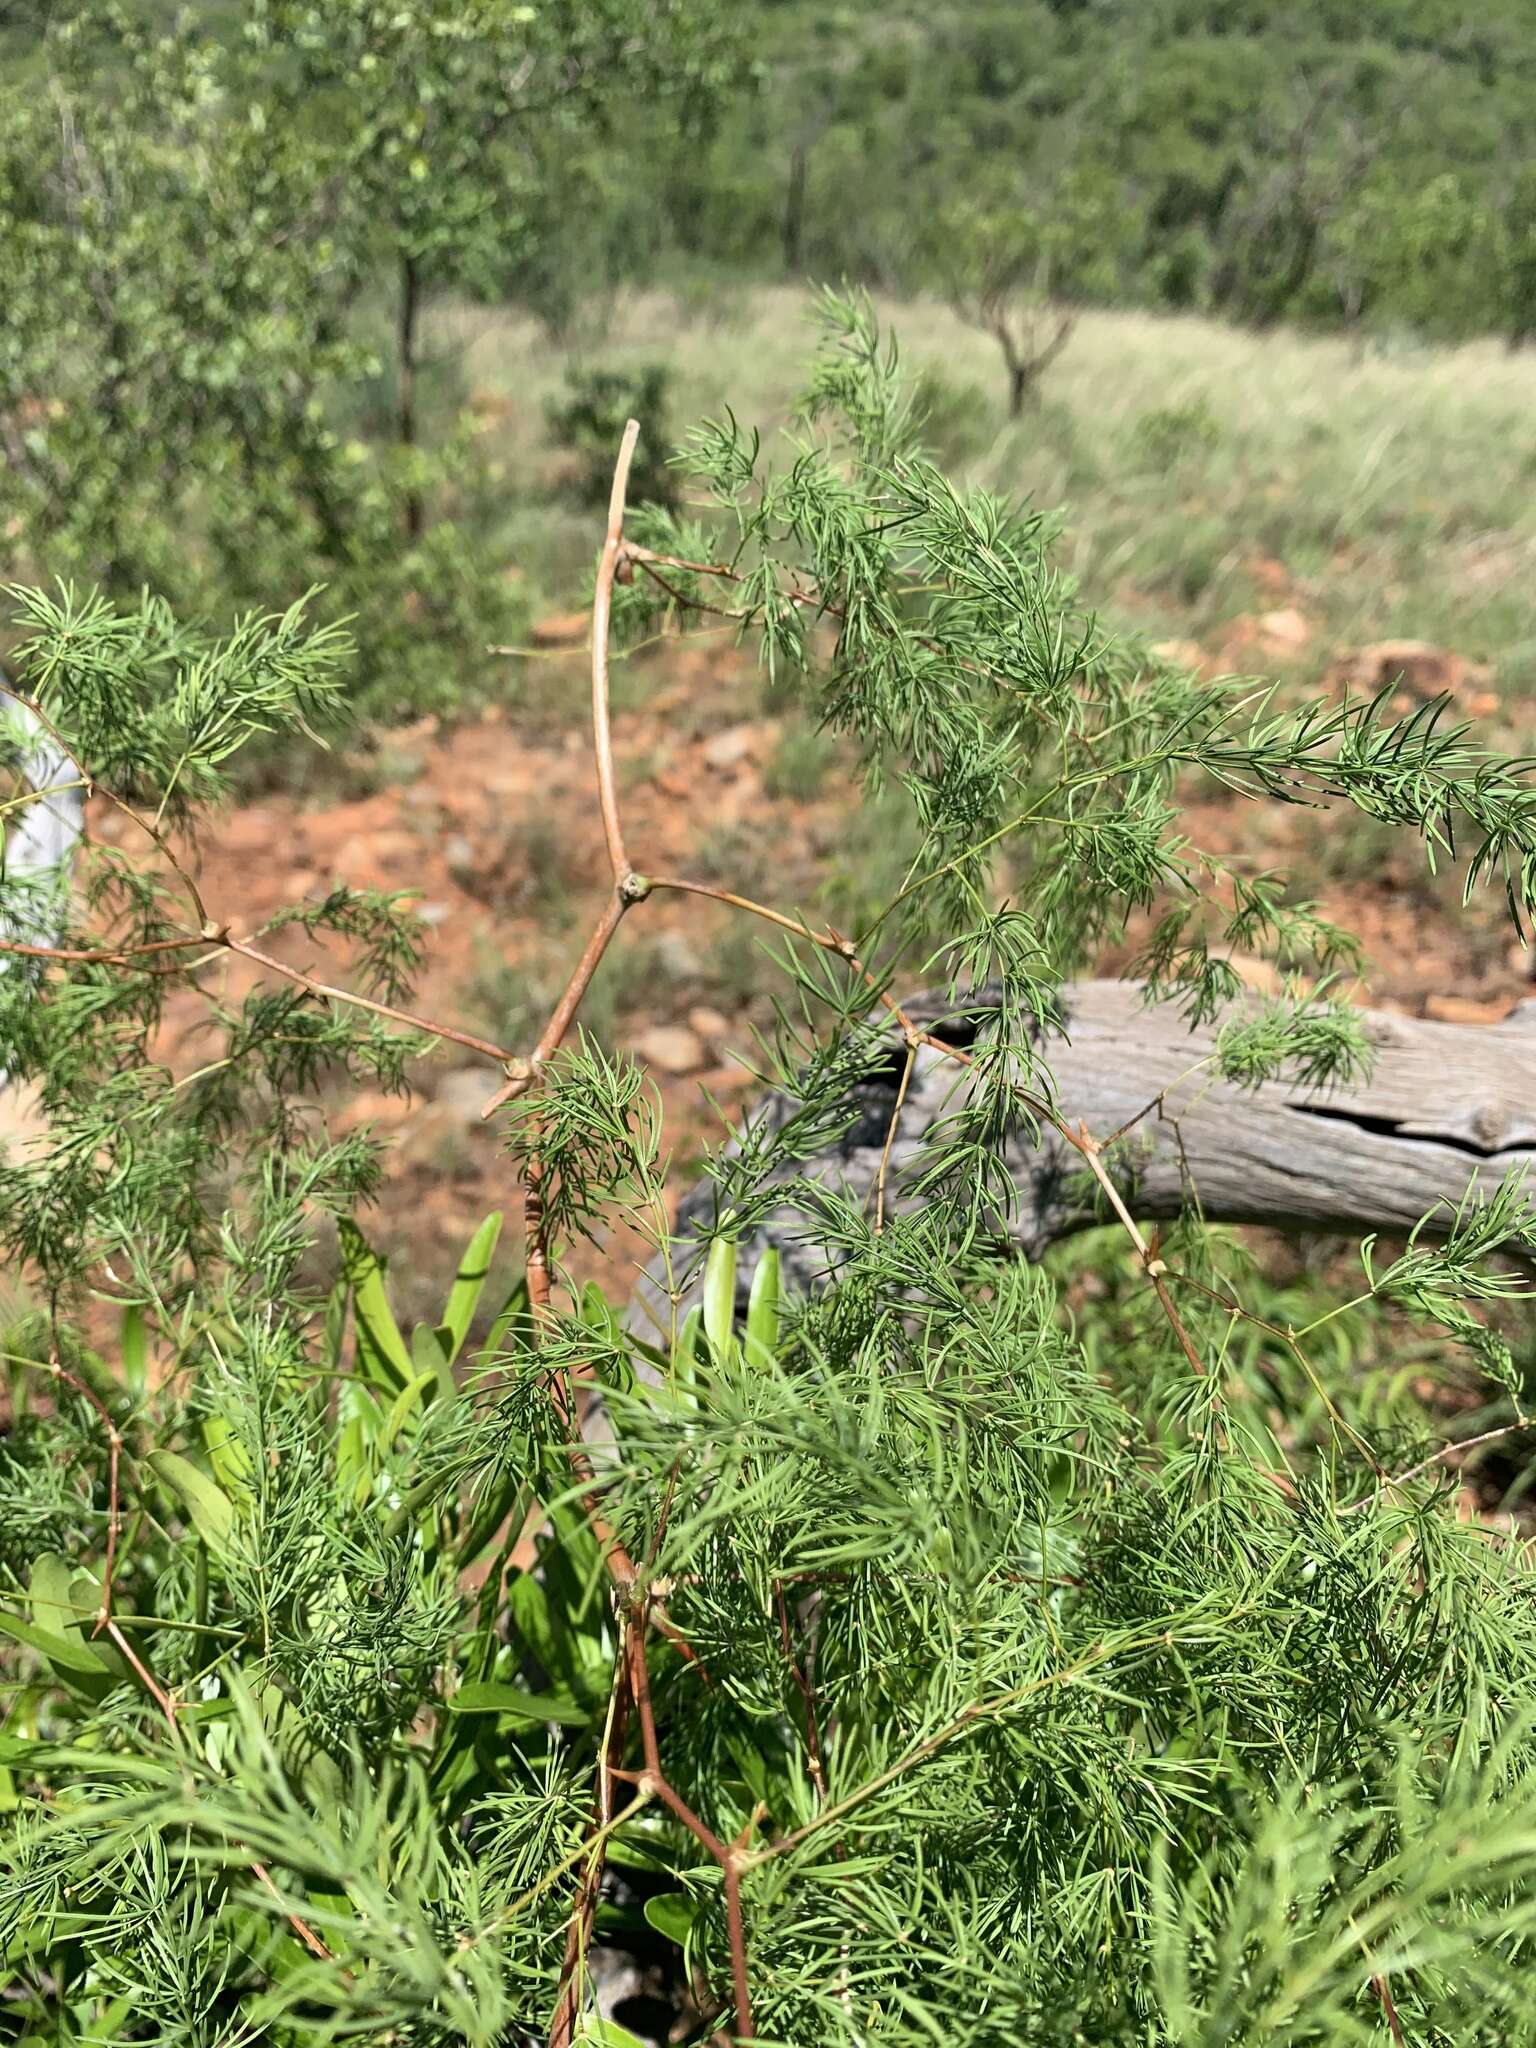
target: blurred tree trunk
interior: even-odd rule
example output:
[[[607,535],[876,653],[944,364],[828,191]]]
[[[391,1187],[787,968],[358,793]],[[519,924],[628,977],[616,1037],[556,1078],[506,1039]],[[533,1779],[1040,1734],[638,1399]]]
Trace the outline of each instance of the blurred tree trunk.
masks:
[[[397,338],[398,368],[397,436],[402,447],[413,457],[418,444],[417,393],[418,330],[421,304],[421,281],[417,259],[409,253],[401,257]],[[424,507],[420,491],[414,479],[408,484],[405,501],[405,528],[409,541],[418,541],[424,528]]]
[[[803,268],[803,252],[810,146],[805,141],[797,141],[791,148],[788,183],[781,232],[785,274],[793,278],[799,277]]]

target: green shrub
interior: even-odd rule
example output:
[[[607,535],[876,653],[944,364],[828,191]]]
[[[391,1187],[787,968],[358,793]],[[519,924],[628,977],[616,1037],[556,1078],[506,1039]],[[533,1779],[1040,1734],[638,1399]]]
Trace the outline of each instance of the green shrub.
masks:
[[[632,475],[634,500],[670,507],[677,499],[677,480],[665,457],[672,441],[668,416],[670,373],[664,365],[653,363],[631,369],[595,368],[572,371],[566,395],[549,409],[549,427],[555,442],[577,460],[572,486],[584,501],[595,505],[606,502],[612,472],[612,453],[628,417],[640,418],[647,428]]]
[[[1198,398],[1182,404],[1149,409],[1136,418],[1130,433],[1130,454],[1137,468],[1167,470],[1203,457],[1220,443],[1221,429],[1205,398]]]
[[[0,1440],[0,1573],[8,1712],[0,1743],[0,1935],[8,2028],[24,2041],[629,2042],[592,2004],[614,1954],[649,1957],[676,2038],[903,2044],[1451,2041],[1472,2048],[1535,2042],[1536,1616],[1524,1548],[1457,1512],[1426,1380],[1477,1390],[1497,1431],[1522,1429],[1504,1328],[1536,1225],[1517,1184],[1479,1194],[1334,1300],[1317,1283],[1267,1284],[1191,1209],[1157,1247],[1119,1227],[1035,1263],[997,1251],[1011,1152],[1058,1112],[1036,1048],[1062,979],[1153,909],[1152,994],[1206,1012],[1222,999],[1234,944],[1330,973],[1349,942],[1279,886],[1186,846],[1174,790],[1181,775],[1387,818],[1525,909],[1536,867],[1528,775],[1422,711],[1276,701],[1152,668],[1109,641],[1053,570],[1042,517],[951,485],[911,451],[900,372],[860,306],[835,304],[785,470],[729,420],[689,444],[699,487],[733,515],[739,552],[652,588],[640,554],[615,592],[617,634],[638,640],[679,597],[735,606],[876,783],[905,793],[909,855],[889,901],[845,935],[761,904],[790,984],[759,1057],[786,1104],[714,1161],[718,1203],[701,1245],[680,1249],[649,1336],[619,1321],[630,1253],[611,1250],[607,1291],[571,1278],[568,1251],[621,1217],[667,1239],[661,1109],[643,1074],[582,1038],[497,1043],[410,1013],[416,935],[401,903],[340,890],[287,920],[351,948],[351,975],[324,986],[200,891],[172,836],[221,795],[241,743],[314,716],[336,692],[339,643],[294,613],[210,642],[147,606],[23,595],[20,676],[146,856],[90,845],[55,957],[15,953],[0,976],[0,1043],[51,1119],[47,1143],[0,1166],[0,1239],[36,1291],[3,1338],[12,1423]],[[387,1087],[449,1031],[506,1075],[508,1176],[524,1190],[522,1243],[488,1217],[415,1328],[356,1218],[379,1173],[365,1137],[330,1138],[312,1109],[322,1076]],[[935,1052],[896,999],[921,974],[959,1005],[985,980],[997,1023],[958,1060],[951,1111],[865,1207],[798,1166],[858,1120],[861,1084]],[[1368,1052],[1349,1012],[1314,1000],[1222,1036],[1216,1070],[1250,1082],[1299,1058],[1310,1073],[1352,1073]],[[785,1206],[833,1265],[808,1299],[737,1249]],[[608,816],[615,885],[572,995],[615,927],[675,882],[630,867]],[[171,990],[205,995],[196,1071],[167,1073],[159,1030]],[[653,508],[629,521],[627,543],[700,563],[712,534]],[[1135,1206],[1126,1142],[1077,1134],[1083,1165]],[[263,976],[239,999],[208,969],[233,952]],[[7,875],[4,928],[37,907]],[[729,893],[772,887],[762,855]],[[838,621],[828,657],[806,614]]]

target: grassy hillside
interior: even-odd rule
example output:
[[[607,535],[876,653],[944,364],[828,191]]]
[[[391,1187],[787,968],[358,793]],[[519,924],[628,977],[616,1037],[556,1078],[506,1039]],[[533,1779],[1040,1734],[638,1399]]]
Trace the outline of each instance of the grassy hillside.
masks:
[[[1512,714],[1536,683],[1536,639],[1528,578],[1536,547],[1536,357],[1482,342],[1453,350],[1357,353],[1346,341],[1279,331],[1260,336],[1192,316],[1087,312],[1033,414],[1008,423],[994,347],[932,302],[889,303],[880,309],[926,385],[935,445],[978,481],[1067,511],[1066,557],[1096,604],[1158,637],[1194,638],[1241,666],[1320,672],[1342,648],[1387,638],[1428,638],[1495,666],[1495,684]],[[476,308],[441,315],[435,345],[457,361],[509,504],[536,481],[534,500],[508,513],[499,546],[545,602],[556,603],[591,558],[591,512],[552,486],[564,469],[544,415],[565,384],[567,361],[530,322]],[[621,369],[659,362],[671,372],[674,427],[726,406],[770,429],[790,412],[804,355],[808,295],[785,287],[743,293],[710,307],[649,294],[624,301],[589,357]],[[1279,609],[1299,610],[1309,631],[1294,649],[1280,636],[1244,647],[1232,622]]]

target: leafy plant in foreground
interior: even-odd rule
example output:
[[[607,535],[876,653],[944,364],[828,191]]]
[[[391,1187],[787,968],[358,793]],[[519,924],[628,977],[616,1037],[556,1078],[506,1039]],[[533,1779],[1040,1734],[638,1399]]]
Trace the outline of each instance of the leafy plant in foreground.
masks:
[[[730,418],[701,428],[685,455],[708,506],[624,517],[634,429],[625,431],[594,595],[596,760],[612,895],[537,1044],[509,1049],[409,1009],[416,938],[405,904],[341,891],[258,933],[201,894],[184,838],[248,734],[305,718],[334,691],[341,644],[294,612],[210,642],[155,607],[25,593],[19,685],[122,819],[122,842],[88,846],[58,944],[6,941],[4,1065],[38,1080],[51,1131],[0,1171],[0,1228],[39,1305],[19,1307],[3,1343],[13,1403],[0,1500],[6,1678],[0,1915],[14,2036],[65,2042],[626,2042],[644,2008],[615,1998],[614,1959],[646,1962],[677,2037],[844,2043],[1531,2042],[1535,1628],[1525,1547],[1453,1511],[1431,1410],[1360,1359],[1427,1330],[1426,1373],[1517,1378],[1490,1325],[1534,1230],[1519,1188],[1477,1189],[1395,1255],[1369,1248],[1359,1298],[1268,1286],[1192,1212],[1160,1246],[1137,1228],[1112,1134],[1072,1135],[1110,1231],[1031,1264],[997,1254],[1008,1140],[1061,1118],[1037,1047],[1064,977],[1147,913],[1149,994],[1212,1015],[1229,995],[1233,945],[1328,974],[1349,943],[1277,879],[1233,870],[1181,836],[1179,777],[1212,776],[1244,798],[1357,806],[1529,905],[1536,827],[1528,776],[1431,711],[1395,721],[1383,701],[1290,708],[1257,684],[1201,684],[1107,637],[1051,562],[1052,520],[952,486],[917,448],[900,367],[859,306],[834,302],[785,467]],[[698,877],[657,873],[625,838],[606,709],[607,646],[697,608],[728,612],[911,817],[907,880],[862,930],[843,934]],[[579,1003],[615,932],[659,890],[726,898],[776,936],[792,981],[761,1063],[791,1104],[723,1148],[696,1309],[687,1248],[666,1245],[664,1131],[646,1078],[579,1035]],[[328,1136],[316,1091],[339,1072],[393,1087],[435,1036],[496,1061],[524,1225],[520,1259],[503,1273],[497,1216],[470,1243],[435,1320],[404,1330],[356,1210],[378,1173],[366,1141]],[[869,1206],[793,1168],[849,1123],[862,1077],[939,1056],[955,1066],[952,1112],[918,1157],[890,1160]],[[1222,1035],[1217,1062],[1246,1082],[1298,1061],[1320,1081],[1365,1057],[1358,1026],[1324,991]],[[654,1232],[673,1309],[645,1335],[567,1273],[565,1251],[619,1209]],[[738,1291],[736,1243],[786,1198],[833,1256],[833,1280],[811,1300],[785,1296],[770,1257]],[[893,993],[924,974],[960,1004],[987,982],[998,1022],[957,1057]],[[211,1029],[192,1072],[166,1067],[158,1031],[168,988],[200,989]]]

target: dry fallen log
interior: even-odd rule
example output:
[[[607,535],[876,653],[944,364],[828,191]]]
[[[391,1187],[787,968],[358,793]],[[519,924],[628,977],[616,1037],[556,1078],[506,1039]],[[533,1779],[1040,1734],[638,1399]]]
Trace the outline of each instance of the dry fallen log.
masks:
[[[1510,1168],[1536,1164],[1536,1001],[1525,1001],[1497,1025],[1453,1025],[1369,1010],[1362,1013],[1376,1056],[1369,1082],[1321,1090],[1283,1079],[1245,1090],[1218,1078],[1209,1062],[1222,1021],[1192,1030],[1173,1006],[1147,1004],[1137,983],[1092,980],[1064,991],[1065,1033],[1041,1045],[1063,1119],[1100,1139],[1131,1125],[1104,1161],[1138,1219],[1174,1218],[1196,1199],[1208,1221],[1349,1234],[1404,1233],[1432,1211],[1448,1218],[1472,1181],[1494,1187]],[[1014,1143],[1008,1157],[1016,1198],[1001,1226],[1025,1255],[1036,1256],[1050,1243],[1105,1216],[1080,1159],[1059,1135],[1047,1131],[1040,1144]],[[894,1035],[888,1070],[859,1089],[857,1119],[835,1151],[798,1169],[837,1182],[871,1207],[905,1053]],[[897,1121],[888,1179],[900,1209],[902,1180],[933,1123],[954,1110],[965,1072],[934,1049],[923,1048]],[[818,1248],[803,1239],[804,1222],[785,1209],[745,1249],[744,1280],[763,1244],[778,1243],[793,1281],[811,1286],[825,1269]],[[972,1043],[990,1014],[984,992],[960,1017],[940,1018],[932,1002],[907,1006],[948,1042]],[[705,1180],[681,1204],[677,1233],[684,1240],[710,1222],[718,1191]],[[651,1324],[665,1311],[666,1298],[652,1273],[636,1295],[636,1326]],[[772,1097],[755,1113],[781,1120],[788,1105]]]

